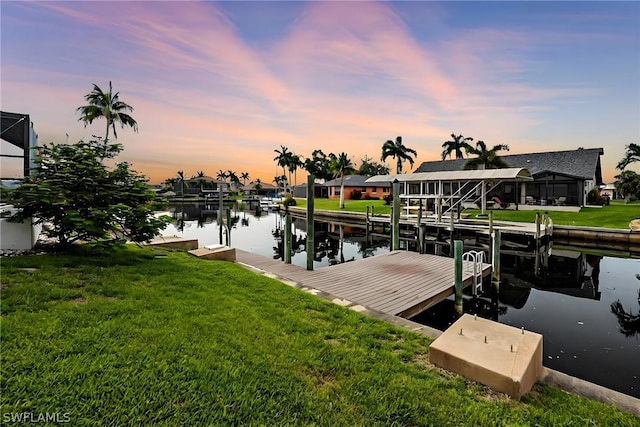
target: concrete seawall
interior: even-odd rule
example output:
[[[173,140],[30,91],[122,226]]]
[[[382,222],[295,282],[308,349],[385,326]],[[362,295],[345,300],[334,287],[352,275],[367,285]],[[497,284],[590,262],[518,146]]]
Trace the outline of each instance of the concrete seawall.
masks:
[[[605,249],[613,249],[627,251],[633,253],[640,253],[640,232],[628,230],[593,227],[563,226],[554,225],[553,235],[552,239],[554,243],[563,244],[568,244],[592,248]]]

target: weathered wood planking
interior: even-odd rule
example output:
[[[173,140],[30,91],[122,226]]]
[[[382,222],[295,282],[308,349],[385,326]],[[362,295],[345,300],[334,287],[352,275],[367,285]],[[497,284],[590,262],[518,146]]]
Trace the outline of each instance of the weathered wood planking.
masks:
[[[390,314],[409,318],[421,312],[452,295],[454,291],[454,260],[450,258],[405,251],[395,251],[359,260],[309,271],[303,268],[241,250],[237,250],[237,261],[252,266],[307,287],[327,292],[340,298]],[[472,282],[470,266],[463,262],[463,287],[469,286]],[[483,276],[490,275],[490,264],[483,264]]]

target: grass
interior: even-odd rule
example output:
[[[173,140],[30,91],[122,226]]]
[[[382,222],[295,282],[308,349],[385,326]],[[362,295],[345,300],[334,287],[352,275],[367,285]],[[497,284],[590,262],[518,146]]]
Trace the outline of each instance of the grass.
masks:
[[[640,201],[627,204],[621,201],[613,201],[609,206],[597,207],[586,207],[577,212],[565,212],[546,210],[542,208],[536,211],[493,210],[494,220],[524,222],[535,223],[536,212],[542,213],[547,212],[555,225],[565,225],[595,227],[615,228],[628,230],[628,225],[631,220],[640,217]],[[374,206],[374,212],[380,214],[390,214],[390,205],[385,205],[383,200],[345,200],[345,211],[360,212],[366,212],[366,206]],[[315,208],[326,210],[339,210],[339,199],[315,199]],[[468,209],[463,212],[471,214],[470,218],[475,218],[482,211],[472,209]],[[306,199],[297,199],[297,207],[306,207]]]
[[[2,366],[0,406],[3,414],[24,412],[69,414],[71,425],[491,425],[637,425],[637,418],[606,405],[580,398],[540,384],[521,401],[510,399],[428,364],[428,338],[335,305],[229,263],[200,260],[178,251],[162,251],[130,247],[107,254],[81,248],[77,253],[8,258],[2,259]]]
[[[390,214],[391,210],[391,205],[385,205],[384,200],[345,200],[345,205],[344,209],[339,209],[339,199],[334,199],[314,198],[314,208],[317,210],[339,210],[353,212],[366,212],[366,206],[373,206],[375,214]],[[306,199],[302,198],[296,198],[297,203],[296,207],[305,208],[307,204]]]

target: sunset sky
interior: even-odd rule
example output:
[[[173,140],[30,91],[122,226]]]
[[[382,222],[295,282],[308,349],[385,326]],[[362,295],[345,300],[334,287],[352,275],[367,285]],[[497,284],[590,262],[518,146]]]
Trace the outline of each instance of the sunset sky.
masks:
[[[443,144],[453,132],[485,141],[487,145],[508,144],[513,154],[519,153],[603,147],[603,179],[611,183],[627,143],[640,143],[640,2],[441,2],[287,1],[277,2],[119,1],[23,2],[1,1],[1,110],[29,114],[42,143],[76,141],[105,133],[103,119],[84,129],[75,110],[95,83],[105,90],[110,80],[123,101],[133,106],[140,132],[118,128],[118,141],[126,147],[120,159],[131,162],[134,169],[148,176],[151,183],[159,183],[183,170],[188,177],[201,170],[214,177],[219,169],[249,173],[252,180],[272,181],[277,172],[273,152],[282,145],[305,157],[318,147],[326,153],[346,152],[357,166],[365,155],[379,160],[383,142],[401,135],[405,144],[418,151],[417,162],[440,159]],[[2,161],[2,177],[20,175],[19,162]],[[14,152],[3,141],[2,153]]]

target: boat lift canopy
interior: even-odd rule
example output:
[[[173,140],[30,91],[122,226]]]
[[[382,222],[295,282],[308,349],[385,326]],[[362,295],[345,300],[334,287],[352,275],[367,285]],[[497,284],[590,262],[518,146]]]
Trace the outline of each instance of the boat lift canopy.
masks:
[[[502,169],[468,170],[452,171],[423,172],[406,174],[382,175],[374,176],[364,181],[369,184],[398,181],[404,185],[404,191],[400,197],[407,200],[407,204],[413,199],[436,199],[436,212],[439,222],[442,216],[442,203],[448,204],[448,210],[459,207],[464,201],[481,199],[482,214],[486,213],[486,194],[502,182],[525,182],[534,181],[531,174],[527,168],[504,168]],[[444,183],[457,183],[458,190],[451,194],[444,194]],[[410,184],[419,186],[418,192],[410,194],[409,189]],[[463,188],[466,193],[462,194]]]

